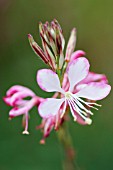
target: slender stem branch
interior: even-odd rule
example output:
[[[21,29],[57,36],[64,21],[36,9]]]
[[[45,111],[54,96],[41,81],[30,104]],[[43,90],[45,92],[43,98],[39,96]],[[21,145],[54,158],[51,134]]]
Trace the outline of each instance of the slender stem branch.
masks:
[[[58,132],[58,138],[60,142],[61,143],[64,150],[64,153],[65,161],[63,161],[63,169],[66,170],[78,170],[77,166],[75,162],[75,152],[73,146],[71,137],[69,132],[68,125],[67,123],[69,122],[64,122],[64,123],[60,128]]]

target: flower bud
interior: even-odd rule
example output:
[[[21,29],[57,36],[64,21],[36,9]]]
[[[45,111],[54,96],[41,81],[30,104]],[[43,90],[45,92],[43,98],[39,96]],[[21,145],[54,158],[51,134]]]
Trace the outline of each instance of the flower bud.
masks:
[[[58,25],[58,21],[54,19],[51,23],[50,25],[47,21],[45,24],[39,23],[39,27],[40,35],[42,40],[42,44],[43,46],[44,52],[47,56],[49,60],[49,64],[52,68],[53,70],[60,69],[61,69],[64,61],[64,57],[63,52],[65,42],[64,39],[62,32],[62,30],[59,24]]]
[[[69,62],[70,60],[71,55],[73,52],[75,48],[76,42],[76,28],[73,28],[72,32],[71,30],[71,34],[67,45],[66,51],[66,54],[65,61]]]
[[[47,64],[48,62],[48,58],[47,58],[42,50],[34,40],[32,36],[29,34],[28,33],[28,38],[31,46],[34,52]]]
[[[57,71],[57,70],[61,69],[64,61],[64,55],[63,53],[65,42],[62,32],[62,30],[57,20],[54,19],[50,24],[47,22],[44,23],[46,24],[39,23],[39,28],[40,36],[42,41],[43,51],[34,40],[32,36],[29,34],[28,33],[28,38],[31,46],[34,51],[44,62],[50,66],[53,71]]]

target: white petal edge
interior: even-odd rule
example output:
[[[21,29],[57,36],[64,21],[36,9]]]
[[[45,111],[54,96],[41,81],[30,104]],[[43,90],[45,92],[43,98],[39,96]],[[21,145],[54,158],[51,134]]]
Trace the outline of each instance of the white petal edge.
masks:
[[[39,113],[41,117],[45,118],[49,118],[49,117],[57,115],[61,105],[62,105],[65,100],[65,98],[59,99],[52,98],[48,98],[48,99],[40,104],[38,108]]]
[[[90,67],[88,60],[86,58],[82,57],[80,58],[78,58],[73,61],[69,63],[67,70],[68,77],[70,84],[70,89],[68,90],[72,91],[75,85],[85,78],[88,74],[89,70],[89,65]]]
[[[75,94],[76,96],[81,97],[92,100],[100,100],[104,98],[110,93],[111,87],[110,85],[102,83],[95,83],[97,82],[93,83],[95,82],[87,84],[87,86],[86,86],[79,91],[79,92]]]
[[[64,93],[64,90],[61,88],[59,79],[57,74],[51,70],[49,69],[41,69],[43,70],[39,70],[37,73],[37,80],[38,84],[42,90],[43,89],[44,91],[51,92],[55,92],[55,91],[59,92]]]

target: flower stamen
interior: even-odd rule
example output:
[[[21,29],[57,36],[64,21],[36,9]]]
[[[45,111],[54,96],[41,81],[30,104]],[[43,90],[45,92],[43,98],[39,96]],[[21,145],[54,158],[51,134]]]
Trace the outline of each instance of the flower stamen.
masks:
[[[93,115],[94,114],[83,105],[85,105],[96,110],[97,110],[99,109],[91,105],[102,106],[98,104],[93,102],[94,103],[90,102],[86,102],[79,97],[78,97],[74,94],[73,94],[69,91],[65,93],[65,99],[67,100],[71,110],[72,114],[74,118],[75,121],[77,118],[74,113],[75,110],[83,119],[84,119],[87,124],[91,124],[92,122],[92,120],[88,117],[89,115],[87,114],[89,114]],[[64,114],[64,112],[63,112],[61,116],[65,115]]]

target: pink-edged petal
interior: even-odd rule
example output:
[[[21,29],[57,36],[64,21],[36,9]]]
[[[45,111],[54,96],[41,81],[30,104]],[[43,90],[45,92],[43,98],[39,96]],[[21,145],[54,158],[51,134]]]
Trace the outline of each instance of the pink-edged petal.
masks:
[[[89,72],[86,78],[82,81],[81,80],[80,84],[84,83],[82,84],[86,83],[95,82],[99,82],[108,83],[107,77],[103,74],[98,74],[93,72]]]
[[[67,70],[68,77],[70,84],[70,89],[68,90],[72,91],[75,85],[85,78],[87,76],[89,69],[89,63],[87,59],[83,57],[79,58],[69,63]]]
[[[43,70],[39,70],[37,73],[37,80],[38,84],[42,90],[43,89],[44,91],[51,92],[57,91],[63,93],[64,93],[64,90],[61,88],[59,79],[57,74],[51,70],[49,69],[41,69]]]
[[[79,84],[76,86],[75,87],[73,91],[73,94],[77,93],[79,91],[88,85],[86,84]]]
[[[86,86],[79,91],[79,92],[75,94],[76,96],[81,97],[92,100],[100,100],[106,97],[109,93],[111,89],[111,86],[107,84],[95,82],[87,84],[87,86]]]
[[[33,91],[26,87],[19,85],[15,85],[13,86],[8,90],[6,94],[8,97],[13,95],[14,93],[18,92],[23,91],[30,96],[33,97],[35,94]]]
[[[62,104],[65,100],[64,98],[61,99],[49,98],[47,100],[43,102],[39,105],[38,109],[40,116],[44,118],[48,118],[57,114]]]
[[[9,115],[11,117],[13,117],[21,115],[26,113],[35,106],[37,102],[37,98],[32,98],[32,99],[28,101],[27,100],[23,101],[25,100],[20,101],[20,104],[22,105],[17,106],[10,110]],[[19,101],[18,102],[19,104]]]
[[[26,107],[21,107],[23,108],[14,107],[16,108],[11,109],[9,113],[9,117],[12,118],[18,116],[19,116],[26,113],[27,110]]]
[[[72,53],[71,57],[71,61],[72,61],[80,57],[82,57],[86,55],[86,53],[85,52],[81,50],[79,50],[75,51],[74,53]]]
[[[74,110],[73,110],[75,117],[76,115],[76,120],[79,124],[83,125],[87,125],[88,124],[84,121],[86,120],[82,120],[84,119]]]
[[[30,96],[30,94],[29,93],[25,93],[23,90],[22,92],[18,92],[14,94],[12,94],[14,95],[10,97],[9,102],[11,106],[15,106],[15,104],[17,104],[19,100],[20,100],[26,97]],[[8,99],[8,98],[7,97],[7,99]]]
[[[11,106],[10,99],[10,97],[3,97],[3,101],[8,105]]]
[[[48,137],[50,133],[53,128],[55,123],[54,124],[54,120],[52,116],[50,119],[49,117],[46,121],[44,128],[44,137]]]

